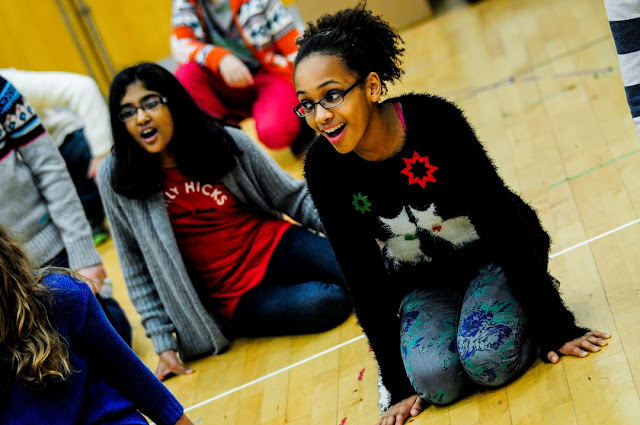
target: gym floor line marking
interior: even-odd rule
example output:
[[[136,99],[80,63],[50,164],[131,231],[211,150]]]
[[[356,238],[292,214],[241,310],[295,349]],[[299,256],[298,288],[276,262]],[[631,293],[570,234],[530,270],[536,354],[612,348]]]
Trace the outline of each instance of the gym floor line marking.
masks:
[[[620,156],[612,159],[593,167],[582,172],[566,178],[558,182],[551,184],[548,188],[554,188],[563,184],[571,181],[583,176],[591,173],[601,168],[603,168],[616,162],[623,159],[635,154],[640,153],[640,148],[634,150]]]
[[[507,84],[513,83],[521,77],[531,73],[538,69],[551,64],[559,60],[564,59],[588,49],[601,43],[609,40],[611,36],[608,33],[582,45],[545,60],[541,61],[513,74],[512,76],[499,80],[492,84],[486,85],[484,90],[481,90],[473,89],[460,97],[452,99],[456,102],[460,102],[469,98],[480,92],[491,88],[495,88]]]
[[[469,96],[475,94],[504,86],[520,83],[540,81],[546,78],[558,79],[591,75],[596,79],[614,74],[619,68],[610,66],[605,68],[579,70],[568,72],[556,73],[548,77],[537,75],[532,75],[521,77],[517,77],[513,76],[494,83],[440,94],[440,96],[447,98],[452,98],[457,102],[461,102],[469,98]],[[556,93],[556,95],[565,93],[576,88],[577,84],[572,85]],[[534,106],[547,100],[555,95],[550,95],[530,104],[530,106]]]
[[[640,218],[639,218],[632,221],[601,234],[580,243],[576,244],[561,251],[557,253],[550,255],[550,259],[564,254],[571,251],[595,241],[611,234],[615,233],[619,231],[635,224],[640,223]]]
[[[256,379],[201,402],[194,405],[184,410],[185,413],[236,392],[274,376],[292,369],[296,367],[355,342],[365,338],[364,334],[318,353],[305,359]],[[554,254],[550,255],[550,259],[554,258],[609,235],[617,232],[635,224],[640,223],[640,218],[639,218],[606,232],[582,242],[569,247]]]
[[[230,390],[206,400],[192,406],[184,410],[185,413],[189,411],[231,394],[238,391],[255,384],[286,371],[287,371],[324,355],[364,338],[364,334],[359,336],[318,353],[305,359],[261,377]]]

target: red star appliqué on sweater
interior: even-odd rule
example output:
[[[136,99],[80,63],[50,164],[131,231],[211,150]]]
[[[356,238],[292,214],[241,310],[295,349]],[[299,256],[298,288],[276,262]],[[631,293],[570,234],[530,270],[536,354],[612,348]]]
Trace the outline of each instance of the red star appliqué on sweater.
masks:
[[[430,164],[428,156],[423,157],[418,154],[415,150],[412,158],[402,158],[407,166],[400,173],[409,177],[409,185],[416,183],[420,185],[424,189],[427,182],[436,182],[436,178],[432,174],[439,168]],[[426,169],[423,176],[416,176],[414,167],[417,163],[421,163]]]

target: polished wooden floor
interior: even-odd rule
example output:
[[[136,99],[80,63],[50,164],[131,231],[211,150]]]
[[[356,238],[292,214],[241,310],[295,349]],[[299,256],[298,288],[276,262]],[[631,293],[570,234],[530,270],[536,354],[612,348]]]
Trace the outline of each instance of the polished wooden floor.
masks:
[[[461,105],[498,165],[503,178],[537,208],[554,241],[551,271],[561,280],[564,297],[583,325],[613,333],[608,348],[586,359],[565,358],[556,366],[538,361],[522,378],[504,388],[478,393],[448,407],[430,407],[411,423],[416,424],[640,424],[640,221],[640,143],[630,117],[602,0],[485,0],[477,5],[460,7],[401,33],[406,43],[405,77],[391,92],[426,91],[443,95]],[[173,378],[166,382],[197,424],[260,425],[294,424],[299,425],[373,425],[377,417],[376,365],[354,318],[328,333],[306,336],[235,340],[227,353],[189,364],[197,371],[192,375]],[[116,286],[118,299],[124,304],[135,327],[134,349],[153,371],[158,361],[126,296],[113,245],[109,242],[100,248]],[[300,177],[300,163],[284,151],[272,154],[296,177]]]

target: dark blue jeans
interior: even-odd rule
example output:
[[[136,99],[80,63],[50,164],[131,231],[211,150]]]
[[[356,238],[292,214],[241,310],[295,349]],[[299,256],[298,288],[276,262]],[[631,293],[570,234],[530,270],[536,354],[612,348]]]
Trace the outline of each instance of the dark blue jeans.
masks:
[[[237,336],[264,336],[287,335],[321,332],[332,328],[343,322],[351,314],[352,308],[348,293],[343,285],[344,278],[327,239],[298,226],[291,226],[283,236],[271,258],[262,282],[242,296],[236,308],[232,321],[232,329]]]
[[[111,298],[104,298],[98,294],[95,295],[105,314],[108,320],[123,340],[130,346],[132,346],[132,333],[131,326],[127,318],[125,313],[115,299]],[[55,257],[41,266],[44,267],[49,266],[56,267],[69,268],[69,262],[66,250],[63,250]]]
[[[95,234],[96,228],[101,226],[104,220],[105,216],[98,189],[93,178],[88,178],[87,174],[92,157],[91,152],[88,146],[82,129],[68,135],[59,150],[66,164],[88,220]]]

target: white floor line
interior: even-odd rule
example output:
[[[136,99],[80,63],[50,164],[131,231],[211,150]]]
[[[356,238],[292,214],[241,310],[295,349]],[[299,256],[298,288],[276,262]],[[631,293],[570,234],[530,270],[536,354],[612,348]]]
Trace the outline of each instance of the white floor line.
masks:
[[[184,410],[187,412],[233,393],[274,376],[315,359],[359,340],[363,339],[365,335],[361,335],[352,339],[330,348],[305,359],[295,363],[286,367],[254,380],[204,401],[203,401]]]
[[[609,235],[625,228],[640,222],[640,218],[639,218],[616,228],[611,230],[589,239],[580,243],[567,248],[557,253],[550,255],[550,259],[555,257],[566,253],[580,247],[588,244],[599,239]]]
[[[236,392],[274,376],[315,359],[364,338],[364,334],[357,337],[330,348],[305,359],[286,367],[249,382],[194,405],[184,410],[185,413]],[[640,222],[640,218],[639,218],[616,228],[565,249],[557,253],[550,255],[550,259],[564,254],[585,245]]]

